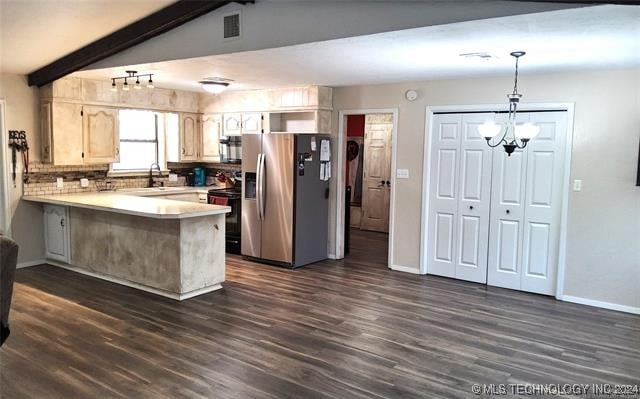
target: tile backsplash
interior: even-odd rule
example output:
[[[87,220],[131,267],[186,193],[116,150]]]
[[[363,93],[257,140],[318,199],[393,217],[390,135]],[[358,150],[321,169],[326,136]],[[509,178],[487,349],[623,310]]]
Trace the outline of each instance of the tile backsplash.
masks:
[[[109,165],[54,166],[50,164],[30,163],[28,173],[24,173],[23,195],[40,195],[63,194],[99,191],[105,181],[111,181],[111,186],[116,189],[146,187],[148,183],[148,175],[124,176],[107,176]],[[204,167],[207,173],[207,185],[213,184],[215,174],[220,171],[228,175],[241,169],[241,165],[215,164],[193,164],[169,163],[167,168],[178,175],[178,182],[170,182],[166,174],[161,177],[157,176],[157,172],[154,173],[154,180],[167,186],[184,186],[186,182],[185,176],[193,167],[198,166]],[[89,187],[81,187],[80,182],[82,178],[89,179]],[[56,179],[63,177],[63,189],[57,188]]]

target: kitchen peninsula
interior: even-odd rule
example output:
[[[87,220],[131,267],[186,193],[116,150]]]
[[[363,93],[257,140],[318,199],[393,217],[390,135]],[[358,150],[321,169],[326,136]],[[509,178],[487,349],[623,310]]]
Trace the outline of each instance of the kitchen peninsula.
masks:
[[[50,246],[60,246],[60,252],[68,254],[54,263],[58,266],[174,299],[181,300],[219,289],[225,277],[225,213],[230,211],[230,207],[142,196],[127,192],[121,193],[114,192],[32,196],[24,196],[24,200],[43,203],[45,207],[55,207],[63,212],[60,222],[45,228],[61,229],[61,241]],[[45,215],[45,226],[48,220]]]

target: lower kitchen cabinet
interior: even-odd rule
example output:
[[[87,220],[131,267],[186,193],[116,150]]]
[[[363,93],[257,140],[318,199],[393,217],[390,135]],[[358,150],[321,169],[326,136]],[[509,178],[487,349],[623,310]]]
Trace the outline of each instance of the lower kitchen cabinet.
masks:
[[[45,255],[46,259],[54,260],[66,263],[70,263],[70,245],[69,222],[68,208],[63,206],[50,205],[44,204],[44,221]]]

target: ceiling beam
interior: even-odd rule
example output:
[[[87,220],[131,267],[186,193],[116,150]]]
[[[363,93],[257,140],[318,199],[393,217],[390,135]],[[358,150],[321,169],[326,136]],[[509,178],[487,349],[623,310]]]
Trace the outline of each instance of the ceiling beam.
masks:
[[[74,72],[83,68],[173,29],[181,25],[230,3],[238,3],[243,4],[254,3],[254,0],[219,1],[215,0],[180,0],[83,47],[70,53],[55,61],[29,74],[28,79],[29,86],[41,86]]]

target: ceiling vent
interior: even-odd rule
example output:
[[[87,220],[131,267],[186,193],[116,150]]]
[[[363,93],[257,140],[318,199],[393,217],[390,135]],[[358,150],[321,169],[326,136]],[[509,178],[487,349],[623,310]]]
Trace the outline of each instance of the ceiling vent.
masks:
[[[240,37],[241,32],[241,28],[240,23],[241,22],[240,13],[231,14],[224,16],[224,39],[236,38]]]

